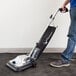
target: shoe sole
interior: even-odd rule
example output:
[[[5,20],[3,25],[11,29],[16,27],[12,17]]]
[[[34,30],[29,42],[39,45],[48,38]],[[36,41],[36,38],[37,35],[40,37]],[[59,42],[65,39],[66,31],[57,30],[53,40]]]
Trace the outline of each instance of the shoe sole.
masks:
[[[58,66],[50,63],[50,66],[59,68],[60,67],[67,67],[71,65],[69,64],[60,65]]]

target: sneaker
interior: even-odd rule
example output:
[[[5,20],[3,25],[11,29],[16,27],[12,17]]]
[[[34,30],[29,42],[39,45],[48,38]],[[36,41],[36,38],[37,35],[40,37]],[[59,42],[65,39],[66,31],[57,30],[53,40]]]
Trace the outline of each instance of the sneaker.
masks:
[[[52,62],[51,61],[50,66],[56,67],[59,67],[70,66],[70,63],[60,60]]]

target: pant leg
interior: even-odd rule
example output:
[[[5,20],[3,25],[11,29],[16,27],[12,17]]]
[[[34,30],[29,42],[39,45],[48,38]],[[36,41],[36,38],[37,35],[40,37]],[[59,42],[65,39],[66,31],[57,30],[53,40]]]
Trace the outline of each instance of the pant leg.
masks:
[[[72,8],[71,8],[70,12],[71,24],[69,29],[68,36],[69,37],[68,40],[67,47],[61,55],[61,56],[64,60],[69,61],[72,57],[74,50],[76,42],[76,7]]]
[[[61,55],[62,59],[64,59],[66,61],[70,61],[70,60],[72,57],[75,47],[75,42],[70,38],[69,37],[67,47]]]
[[[70,15],[71,23],[69,28],[68,37],[75,41],[76,43],[76,7],[74,7],[70,9]]]

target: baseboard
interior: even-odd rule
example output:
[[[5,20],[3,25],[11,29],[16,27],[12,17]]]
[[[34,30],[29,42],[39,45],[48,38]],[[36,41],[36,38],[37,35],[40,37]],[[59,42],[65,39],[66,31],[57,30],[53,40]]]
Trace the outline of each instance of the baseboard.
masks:
[[[0,48],[0,53],[29,53],[32,49],[33,48]],[[62,51],[66,48],[46,48],[44,51],[44,53],[59,53],[64,52]],[[76,50],[75,48],[75,52],[76,54]]]

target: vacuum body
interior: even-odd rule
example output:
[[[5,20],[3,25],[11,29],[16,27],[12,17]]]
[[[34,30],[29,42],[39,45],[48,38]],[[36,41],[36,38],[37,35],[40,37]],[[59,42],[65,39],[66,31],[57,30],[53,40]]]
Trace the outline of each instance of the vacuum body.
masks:
[[[21,71],[28,68],[33,66],[34,68],[36,65],[36,61],[40,56],[48,44],[54,33],[56,29],[56,27],[52,26],[48,26],[41,38],[37,44],[36,42],[36,45],[28,55],[20,55],[15,58],[11,60],[9,60],[9,61],[6,65],[10,68],[15,71]]]

